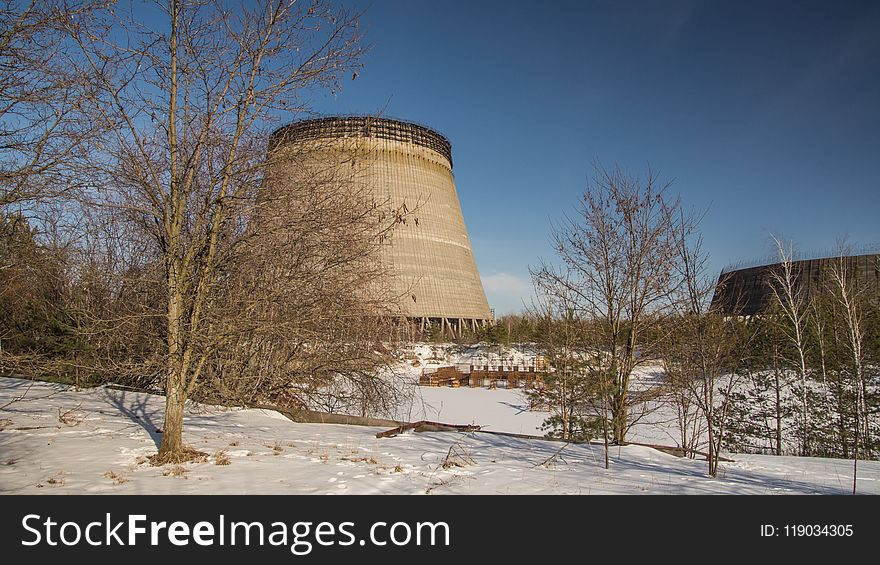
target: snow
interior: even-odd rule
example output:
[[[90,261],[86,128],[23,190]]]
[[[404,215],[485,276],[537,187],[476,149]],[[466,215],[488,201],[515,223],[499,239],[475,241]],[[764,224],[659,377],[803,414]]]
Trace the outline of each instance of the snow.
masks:
[[[418,393],[412,406],[398,417],[410,421],[422,419],[454,424],[476,424],[487,430],[542,436],[546,433],[540,428],[549,415],[547,411],[529,411],[525,388],[508,389],[504,388],[490,389],[485,388],[417,387]],[[528,365],[534,362],[534,353],[524,346],[490,348],[486,346],[459,347],[452,344],[417,344],[407,357],[420,359],[418,368],[404,363],[397,367],[397,372],[407,375],[416,383],[423,367],[428,368],[444,365],[485,363],[487,358],[494,363],[504,359],[508,365]],[[674,445],[679,435],[668,425],[655,425],[664,422],[672,422],[674,416],[667,406],[652,404],[648,407],[655,411],[648,414],[630,430],[629,440],[634,442],[668,445]],[[662,369],[658,364],[636,368],[631,385],[633,391],[656,387],[662,376]]]
[[[400,417],[409,421],[426,420],[455,424],[476,424],[487,430],[533,435],[545,435],[541,428],[542,422],[550,415],[546,412],[529,411],[524,389],[484,388],[417,387],[417,395],[412,405]],[[414,367],[409,363],[401,363],[395,370],[408,377],[416,384],[422,370],[451,365],[464,364],[484,365],[488,363],[526,366],[534,363],[535,353],[524,347],[457,346],[453,344],[414,344],[404,356],[407,360],[418,359],[418,366]]]
[[[642,446],[613,447],[611,470],[603,469],[601,445],[566,446],[562,443],[483,434],[443,433],[408,433],[378,440],[374,435],[383,428],[293,423],[274,411],[229,409],[215,406],[189,405],[185,421],[185,441],[212,456],[208,461],[180,466],[152,467],[144,459],[157,451],[164,399],[159,396],[100,388],[82,390],[46,383],[0,378],[0,492],[7,494],[54,493],[209,494],[669,494],[725,493],[748,494],[795,493],[844,494],[851,488],[852,461],[752,455],[736,457],[736,463],[722,463],[718,479],[706,477],[705,462],[678,458]],[[477,422],[492,427],[524,432],[542,417],[523,412],[518,391],[467,389],[423,389],[426,406],[434,406],[443,421]],[[880,495],[880,462],[859,462],[859,491]],[[229,465],[216,465],[218,451],[226,455]],[[451,449],[454,456],[443,465]]]
[[[417,402],[413,412],[414,416],[413,420],[428,420],[454,424],[473,424],[480,425],[482,429],[532,435],[545,435],[540,429],[542,423],[548,416],[548,412],[529,411],[524,389],[451,388],[447,387],[419,387],[421,400]]]
[[[510,366],[515,365],[526,366],[534,364],[537,353],[525,344],[510,346],[478,344],[469,346],[458,345],[449,343],[443,344],[434,344],[416,343],[409,346],[408,350],[404,353],[404,357],[410,359],[418,359],[423,367],[430,368],[445,365],[463,364],[484,365],[489,364]]]

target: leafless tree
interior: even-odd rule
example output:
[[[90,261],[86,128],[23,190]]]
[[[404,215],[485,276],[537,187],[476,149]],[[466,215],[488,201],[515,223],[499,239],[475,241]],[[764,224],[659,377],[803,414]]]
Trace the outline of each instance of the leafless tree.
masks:
[[[264,184],[256,196],[250,225],[218,289],[217,311],[210,318],[218,321],[213,340],[221,346],[206,368],[206,382],[226,399],[270,401],[299,408],[316,408],[326,411],[390,416],[396,411],[398,395],[404,392],[385,365],[389,358],[397,300],[389,288],[389,267],[380,258],[381,251],[402,216],[375,199],[367,172],[357,166],[361,152],[355,141],[344,151],[345,144],[336,140],[337,158],[331,158],[322,141],[291,145],[279,143],[269,156]]]
[[[691,375],[684,373],[682,366],[676,363],[664,362],[665,379],[668,389],[665,395],[666,403],[675,409],[675,425],[678,432],[678,437],[674,438],[685,453],[690,457],[694,457],[707,430],[700,408],[691,391]]]
[[[51,204],[43,203],[27,221],[18,216],[7,216],[1,224],[0,261],[9,267],[0,272],[0,372],[17,376],[57,379],[79,386],[112,380],[143,387],[150,385],[156,374],[158,347],[162,334],[156,323],[163,296],[160,291],[161,263],[147,241],[124,231],[130,227],[100,210],[87,209],[56,201]]]
[[[605,358],[605,370],[610,382],[609,403],[614,443],[625,443],[627,430],[632,426],[630,384],[636,366],[654,358],[657,342],[653,329],[658,327],[679,282],[675,277],[675,233],[681,229],[680,201],[667,194],[668,184],[662,184],[650,169],[644,179],[628,175],[618,168],[609,171],[597,166],[595,180],[584,193],[574,216],[568,216],[552,230],[552,242],[561,262],[560,266],[545,263],[533,274],[548,292],[569,293],[574,297],[579,314],[598,324],[600,346]]]
[[[800,453],[805,456],[809,454],[809,435],[811,427],[809,407],[807,398],[808,388],[808,380],[807,359],[808,355],[807,336],[807,329],[809,310],[809,299],[806,295],[804,286],[799,279],[800,273],[795,261],[793,246],[785,243],[778,237],[772,235],[779,261],[778,265],[769,272],[771,290],[777,307],[781,315],[779,326],[786,340],[794,353],[794,360],[786,359],[796,370],[800,385],[801,392]]]
[[[96,128],[89,118],[86,101],[94,95],[93,88],[86,75],[68,63],[67,51],[69,40],[64,33],[62,7],[69,13],[85,19],[98,10],[101,3],[96,0],[74,0],[66,2],[47,0],[3,0],[0,4],[0,210],[12,204],[25,206],[61,193],[75,180],[70,174],[70,162],[83,158],[87,140],[94,137]]]
[[[853,412],[855,416],[853,466],[853,482],[852,493],[856,494],[858,463],[860,456],[870,457],[870,453],[860,454],[860,440],[868,450],[871,444],[869,414],[867,399],[867,386],[864,363],[865,324],[864,311],[865,287],[852,271],[846,257],[849,254],[845,245],[841,244],[838,258],[832,261],[828,277],[828,286],[839,310],[838,318],[842,320],[840,331],[845,336],[843,341],[851,362],[851,384],[854,401]]]
[[[270,121],[279,112],[298,112],[317,88],[338,88],[342,79],[357,69],[362,49],[357,29],[357,17],[320,0],[304,3],[287,0],[261,0],[233,3],[170,0],[165,4],[143,6],[149,15],[128,13],[122,8],[88,15],[66,12],[63,26],[78,47],[77,61],[83,71],[90,73],[96,91],[90,110],[109,131],[89,159],[92,189],[83,196],[94,203],[126,214],[150,236],[161,261],[163,276],[165,349],[163,357],[166,400],[164,431],[157,462],[181,461],[188,456],[182,439],[183,405],[224,340],[215,338],[224,332],[213,316],[228,272],[242,247],[257,190],[262,186]],[[142,22],[163,22],[165,29],[154,29]]]
[[[819,368],[822,379],[824,393],[827,395],[828,390],[827,377],[827,343],[827,333],[826,322],[819,307],[820,301],[817,296],[812,298],[809,303],[809,316],[808,321],[811,322],[815,336],[815,343],[818,350],[819,360]]]
[[[668,377],[679,391],[685,390],[697,407],[705,424],[708,447],[708,475],[716,477],[725,430],[730,418],[732,393],[739,387],[743,377],[740,372],[742,353],[748,346],[748,324],[734,317],[725,317],[721,312],[709,310],[711,296],[715,288],[714,280],[708,276],[706,267],[708,256],[702,249],[702,239],[693,223],[682,221],[684,228],[675,233],[674,248],[680,258],[676,263],[682,283],[678,288],[679,298],[675,301],[677,314],[670,322],[672,329],[664,337],[663,359]]]

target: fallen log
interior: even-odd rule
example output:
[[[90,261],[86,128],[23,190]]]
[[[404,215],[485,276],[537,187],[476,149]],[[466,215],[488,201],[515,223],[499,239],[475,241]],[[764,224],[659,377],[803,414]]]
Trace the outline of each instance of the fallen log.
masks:
[[[373,427],[384,426],[392,426],[401,424],[401,422],[393,420],[349,415],[333,413],[327,413],[309,410],[285,408],[276,406],[260,404],[251,404],[247,407],[277,411],[291,420],[298,423],[311,423],[352,425]]]
[[[678,457],[683,457],[689,453],[708,459],[708,454],[704,452],[685,448],[633,442],[627,442],[621,445],[634,445],[651,448]],[[727,458],[719,455],[718,460],[722,462],[735,462],[734,459]]]
[[[480,426],[472,425],[462,425],[448,424],[423,420],[416,422],[403,424],[392,429],[377,433],[375,437],[379,438],[394,437],[406,431],[411,430],[418,433],[425,432],[474,432],[480,430]]]

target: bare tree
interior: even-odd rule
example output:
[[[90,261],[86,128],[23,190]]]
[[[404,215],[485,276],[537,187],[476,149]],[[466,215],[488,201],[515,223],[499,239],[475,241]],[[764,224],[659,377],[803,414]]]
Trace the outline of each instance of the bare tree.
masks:
[[[68,63],[67,50],[69,42],[63,31],[62,5],[67,12],[87,20],[100,7],[98,0],[85,0],[64,2],[3,0],[0,4],[0,209],[12,204],[24,205],[62,193],[74,179],[70,174],[70,163],[85,155],[85,142],[96,134],[96,130],[88,115],[86,101],[94,95],[93,87],[86,75]]]
[[[855,418],[854,434],[853,475],[852,493],[855,494],[857,489],[857,472],[860,455],[860,442],[870,451],[870,428],[864,360],[865,327],[864,322],[864,287],[851,270],[846,258],[847,248],[841,244],[839,257],[832,261],[828,277],[828,286],[837,304],[842,322],[840,330],[845,337],[844,342],[851,365],[851,384],[854,401],[853,411]],[[865,458],[870,457],[870,453],[865,453]]]
[[[713,477],[717,476],[719,461],[725,434],[731,414],[733,394],[741,385],[745,377],[739,372],[739,350],[742,345],[742,336],[746,323],[735,318],[725,318],[716,311],[688,317],[677,320],[675,334],[671,336],[669,348],[665,362],[668,371],[675,375],[680,385],[686,387],[697,406],[706,424],[706,439],[708,446],[708,474]]]
[[[165,299],[165,339],[164,370],[166,401],[164,432],[157,462],[181,461],[189,456],[182,439],[183,405],[223,341],[213,338],[220,329],[211,322],[226,271],[241,248],[236,242],[245,231],[256,191],[262,186],[270,118],[278,112],[294,112],[303,108],[309,94],[320,88],[338,88],[340,81],[357,67],[362,50],[357,32],[357,17],[320,0],[304,3],[287,0],[258,0],[236,4],[173,0],[151,8],[150,18],[125,13],[122,9],[91,14],[88,23],[82,14],[67,12],[63,26],[79,48],[78,63],[91,74],[98,95],[93,97],[92,113],[110,130],[101,147],[90,155],[91,202],[130,213],[150,235],[161,258]],[[152,29],[142,21],[165,22],[165,29]]]
[[[823,390],[827,396],[828,389],[827,378],[827,368],[826,364],[827,356],[826,349],[827,351],[827,332],[826,323],[820,309],[820,300],[816,297],[812,297],[809,303],[809,320],[812,324],[815,335],[815,343],[818,349],[819,361],[819,367],[823,385]]]
[[[657,341],[652,330],[658,326],[677,286],[674,265],[678,257],[675,251],[675,233],[681,229],[680,201],[667,195],[668,184],[662,184],[651,170],[643,180],[616,169],[610,171],[597,167],[595,180],[582,195],[575,217],[567,216],[552,232],[552,240],[562,266],[544,263],[533,275],[549,293],[570,293],[581,316],[597,323],[599,344],[604,356],[604,371],[608,376],[610,387],[608,403],[611,414],[613,439],[617,443],[625,442],[627,431],[632,424],[630,386],[634,368],[654,357]]]
[[[805,287],[799,279],[800,273],[795,262],[793,246],[785,243],[779,238],[772,235],[779,261],[778,266],[769,272],[771,290],[782,319],[779,326],[789,346],[793,349],[795,358],[791,364],[795,367],[800,384],[801,409],[800,422],[800,453],[804,456],[809,454],[809,437],[811,426],[808,399],[808,380],[807,359],[808,355],[807,336],[807,329],[809,310],[809,299],[805,293]]]
[[[741,372],[743,350],[747,348],[748,324],[734,317],[726,317],[719,312],[709,310],[710,300],[715,287],[713,279],[708,276],[706,266],[709,257],[702,249],[702,238],[696,230],[696,223],[681,220],[683,228],[675,232],[673,246],[679,258],[675,264],[682,282],[678,289],[678,298],[675,302],[677,314],[670,322],[671,331],[664,336],[663,360],[668,375],[676,387],[687,390],[690,397],[699,409],[706,426],[708,475],[713,477],[717,476],[721,450],[727,425],[732,411],[732,400],[743,379]]]
[[[163,297],[161,290],[161,263],[146,239],[130,232],[131,226],[100,210],[83,208],[59,201],[41,204],[27,221],[20,216],[7,216],[0,224],[0,263],[9,266],[0,273],[0,371],[19,376],[57,380],[80,386],[111,380],[141,387],[150,386],[156,375],[158,346],[163,334],[156,322]]]
[[[365,171],[357,166],[361,152],[355,141],[345,151],[343,142],[334,139],[338,159],[329,156],[321,141],[290,145],[279,142],[269,155],[264,185],[257,194],[247,232],[237,241],[239,248],[218,288],[219,299],[210,317],[215,323],[214,340],[222,344],[206,368],[206,385],[226,399],[248,402],[259,401],[326,411],[391,416],[397,410],[396,398],[406,389],[395,382],[387,365],[397,300],[389,288],[389,268],[379,255],[401,217],[375,198]]]
[[[678,432],[678,437],[674,438],[683,451],[690,457],[694,456],[707,430],[700,408],[691,391],[691,375],[683,371],[683,367],[677,363],[664,361],[665,381],[667,388],[665,395],[666,403],[672,406],[675,411],[675,425]]]

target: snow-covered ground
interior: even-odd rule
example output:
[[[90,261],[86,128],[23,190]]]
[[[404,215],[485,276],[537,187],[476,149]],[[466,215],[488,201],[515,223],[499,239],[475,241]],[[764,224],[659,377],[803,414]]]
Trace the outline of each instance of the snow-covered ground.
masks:
[[[851,461],[763,456],[736,456],[736,463],[722,463],[717,480],[705,476],[705,462],[678,458],[645,447],[631,446],[613,449],[611,470],[602,468],[602,446],[565,446],[561,443],[479,434],[441,433],[409,433],[379,440],[374,436],[382,428],[294,423],[273,411],[224,409],[210,406],[190,406],[186,417],[185,440],[211,457],[206,461],[179,466],[151,467],[145,457],[156,452],[164,399],[158,396],[99,388],[79,391],[59,385],[4,378],[0,380],[0,493],[193,493],[426,494],[578,494],[621,493],[676,494],[709,493],[761,494],[794,493],[843,494],[851,489]],[[459,420],[455,411],[470,403],[480,407],[479,421],[491,429],[492,418],[497,418],[497,427],[520,426],[524,431],[534,417],[517,412],[519,425],[504,417],[504,405],[515,413],[515,391],[432,389],[440,393],[441,420]],[[880,462],[859,462],[859,491],[880,495]],[[451,393],[462,394],[466,402],[446,400]],[[476,420],[471,414],[461,414],[461,422]]]
[[[542,436],[546,433],[540,428],[550,413],[529,410],[525,389],[506,389],[431,387],[418,387],[414,401],[396,417],[411,421],[422,419],[455,424],[476,424],[487,430]],[[419,359],[416,367],[407,361],[395,369],[416,383],[423,368],[431,369],[443,365],[468,364],[501,363],[508,365],[528,365],[534,362],[535,352],[525,346],[506,347],[498,346],[457,346],[453,344],[415,344],[405,356],[406,360]],[[674,415],[666,406],[649,405],[655,412],[645,415],[630,431],[628,437],[631,442],[674,446],[678,437],[670,425]],[[644,366],[635,371],[631,385],[633,390],[644,390],[656,386],[663,370],[658,366]],[[643,407],[634,406],[636,412]]]
[[[454,424],[476,424],[487,430],[508,432],[532,435],[545,435],[540,429],[542,423],[548,416],[548,412],[529,411],[523,389],[503,389],[432,387],[418,387],[419,394],[413,410],[414,420],[422,419]]]
[[[430,387],[416,387],[413,400],[395,416],[406,421],[426,420],[457,424],[476,424],[488,430],[534,435],[544,435],[540,428],[549,413],[529,411],[524,389],[506,389]],[[534,362],[534,353],[526,349],[482,346],[457,346],[453,344],[414,344],[404,353],[402,362],[395,368],[395,372],[407,382],[417,383],[424,368],[430,370],[443,365],[501,363],[509,365],[527,365]]]
[[[453,424],[476,424],[485,430],[544,436],[547,431],[540,428],[550,413],[544,411],[530,411],[524,389],[504,389],[432,387],[419,387],[412,409],[405,419],[413,421],[421,419]],[[670,407],[652,405],[655,411],[644,416],[628,431],[628,440],[632,442],[664,445],[674,447],[678,438]]]

